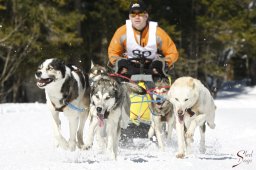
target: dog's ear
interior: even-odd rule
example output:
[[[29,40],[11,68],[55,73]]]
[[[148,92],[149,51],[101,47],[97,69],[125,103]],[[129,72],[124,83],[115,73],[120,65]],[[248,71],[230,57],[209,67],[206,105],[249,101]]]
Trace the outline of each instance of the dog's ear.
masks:
[[[91,61],[91,69],[95,66],[92,60]]]
[[[113,87],[117,88],[118,86],[117,80],[116,82],[114,79],[110,79],[110,83]]]
[[[118,96],[118,90],[115,86],[113,89],[115,97],[119,98],[121,96]]]
[[[162,81],[164,84],[170,84],[170,82],[168,78],[163,78]]]
[[[118,92],[120,84],[116,81],[112,79],[111,82],[112,87],[113,85],[113,90],[115,94],[115,96],[118,96]]]
[[[92,84],[90,92],[90,94],[94,94],[96,87],[97,85],[98,87],[99,82],[98,81],[94,81]]]
[[[57,58],[51,58],[53,59],[53,63],[56,64],[61,65],[65,65],[65,64],[64,60]]]
[[[129,93],[134,92],[132,93],[136,93],[142,95],[143,95],[147,94],[147,90],[141,86],[137,84],[128,82],[122,82],[122,85],[125,86]]]
[[[195,83],[193,78],[190,78],[188,82],[188,85],[194,89],[195,87]]]
[[[53,58],[51,63],[50,64],[54,69],[60,71],[62,75],[62,77],[65,77],[65,73],[66,71],[65,66],[66,68],[65,62],[62,60],[57,58]]]
[[[167,93],[167,96],[171,97],[171,88],[170,88]]]

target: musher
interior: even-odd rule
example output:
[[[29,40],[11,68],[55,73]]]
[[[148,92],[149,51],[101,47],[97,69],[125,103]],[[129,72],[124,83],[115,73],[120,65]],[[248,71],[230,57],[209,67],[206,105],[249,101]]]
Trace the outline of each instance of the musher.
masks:
[[[108,55],[110,63],[114,68],[116,73],[119,73],[125,76],[130,77],[135,74],[140,74],[140,61],[131,59],[141,57],[144,59],[144,74],[152,74],[153,80],[155,81],[162,78],[165,78],[169,75],[165,72],[170,67],[178,60],[178,52],[175,45],[173,41],[169,36],[162,28],[158,26],[157,22],[149,21],[149,14],[147,8],[145,4],[142,0],[132,1],[130,5],[129,12],[129,20],[126,20],[126,24],[118,28],[113,36],[108,49]]]

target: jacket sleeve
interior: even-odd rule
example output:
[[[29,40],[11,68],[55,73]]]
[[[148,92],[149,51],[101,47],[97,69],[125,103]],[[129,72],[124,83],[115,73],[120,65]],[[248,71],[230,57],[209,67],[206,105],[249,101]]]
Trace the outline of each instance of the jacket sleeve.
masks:
[[[164,56],[165,58],[165,60],[169,67],[173,64],[178,60],[179,54],[178,52],[175,44],[168,34],[162,29],[159,26],[157,29],[157,36],[159,37],[160,41],[158,45],[158,47]]]
[[[121,26],[123,27],[118,28],[113,36],[108,48],[108,57],[111,64],[114,65],[119,58],[123,57],[123,53],[125,52],[125,45],[124,40],[122,40],[125,35],[126,37],[126,32],[125,25]]]

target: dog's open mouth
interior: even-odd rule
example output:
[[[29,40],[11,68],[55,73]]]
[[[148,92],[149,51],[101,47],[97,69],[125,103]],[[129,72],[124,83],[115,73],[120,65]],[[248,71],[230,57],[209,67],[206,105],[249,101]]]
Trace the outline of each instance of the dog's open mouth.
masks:
[[[52,82],[54,80],[51,78],[47,78],[45,79],[38,79],[37,82],[37,86],[39,87],[43,87]]]
[[[183,122],[184,118],[184,114],[180,115],[178,115],[179,121],[182,122]]]

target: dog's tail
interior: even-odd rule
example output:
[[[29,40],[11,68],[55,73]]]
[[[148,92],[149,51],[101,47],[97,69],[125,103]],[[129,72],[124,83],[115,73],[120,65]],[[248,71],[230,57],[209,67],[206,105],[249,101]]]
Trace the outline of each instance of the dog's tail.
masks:
[[[136,93],[140,95],[144,95],[148,93],[147,92],[146,89],[142,87],[137,84],[128,82],[123,82],[121,83],[123,87],[124,85],[126,90],[127,89],[129,93]]]

